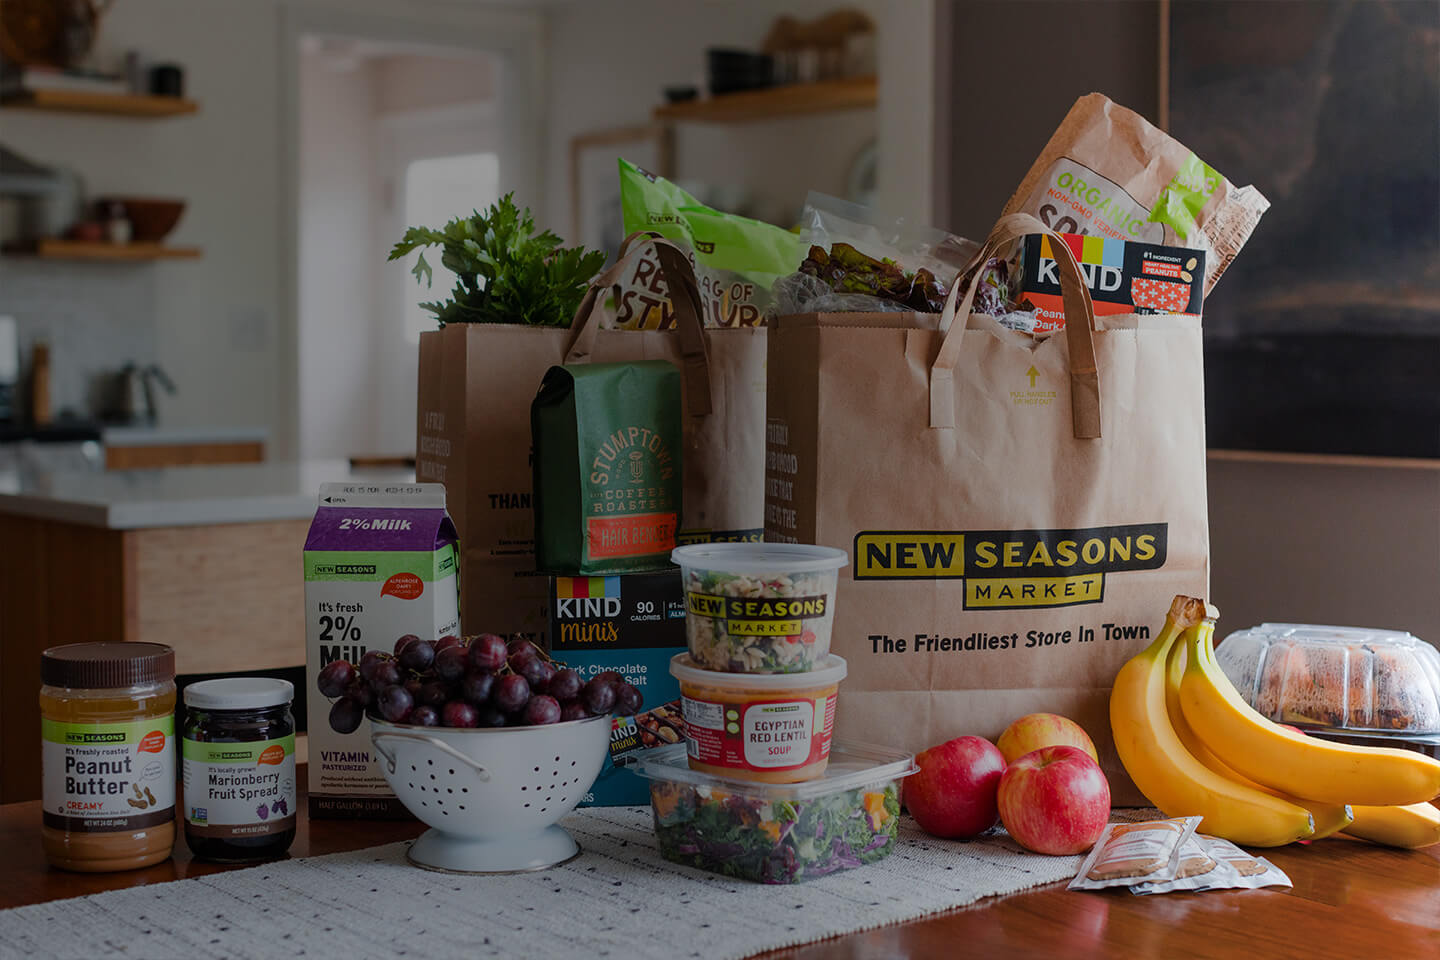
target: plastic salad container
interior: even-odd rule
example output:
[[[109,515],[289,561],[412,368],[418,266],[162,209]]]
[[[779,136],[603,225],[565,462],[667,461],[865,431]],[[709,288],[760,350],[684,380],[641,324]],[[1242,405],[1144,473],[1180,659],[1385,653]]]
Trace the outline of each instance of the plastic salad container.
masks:
[[[917,770],[911,754],[842,740],[834,745],[829,768],[823,777],[800,784],[778,785],[749,783],[690,770],[682,744],[650,752],[638,763],[638,775],[649,779],[656,836],[661,854],[668,860],[733,877],[771,884],[794,883],[879,861],[890,854],[897,843],[900,780]]]
[[[1427,643],[1405,632],[1329,626],[1268,623],[1229,635],[1216,649],[1217,661],[1248,703],[1272,721],[1328,731],[1414,736],[1440,735],[1440,653]]]
[[[813,545],[741,542],[696,544],[675,548],[670,559],[681,567],[686,599],[687,647],[697,667],[718,671],[769,674],[807,672],[829,654],[834,615],[834,599],[839,569],[849,561],[844,550]]]
[[[671,672],[680,682],[690,768],[735,779],[774,783],[800,782],[823,775],[828,761],[839,685],[848,671],[844,659],[831,654],[808,673],[779,675],[733,674],[699,669],[687,654],[676,654],[671,660]]]

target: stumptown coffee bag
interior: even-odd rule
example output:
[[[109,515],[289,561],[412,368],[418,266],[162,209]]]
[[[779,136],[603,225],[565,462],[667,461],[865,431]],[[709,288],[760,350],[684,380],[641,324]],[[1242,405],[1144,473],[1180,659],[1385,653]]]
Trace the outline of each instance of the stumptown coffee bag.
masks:
[[[534,455],[533,479],[537,568],[550,573],[582,575],[646,571],[666,567],[675,542],[681,507],[681,377],[678,369],[667,361],[553,366],[546,374],[530,410]]]

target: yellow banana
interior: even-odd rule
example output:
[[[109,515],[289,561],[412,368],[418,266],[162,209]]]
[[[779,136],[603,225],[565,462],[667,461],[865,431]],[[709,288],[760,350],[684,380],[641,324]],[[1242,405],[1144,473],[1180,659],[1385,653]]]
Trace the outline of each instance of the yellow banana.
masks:
[[[1289,731],[1269,721],[1245,703],[1216,662],[1210,634],[1195,633],[1190,638],[1180,696],[1183,715],[1197,738],[1229,767],[1252,780],[1287,794],[1337,804],[1395,805],[1417,803],[1440,795],[1440,762],[1418,753],[1392,748],[1370,748],[1330,742]]]
[[[1115,743],[1124,767],[1144,795],[1169,816],[1202,815],[1202,832],[1252,846],[1278,846],[1313,834],[1313,818],[1306,809],[1229,779],[1206,767],[1184,747],[1168,717],[1165,692],[1168,655],[1183,630],[1206,617],[1207,608],[1202,600],[1178,596],[1173,601],[1164,626],[1150,647],[1127,662],[1116,677],[1110,700],[1110,716]]]
[[[1188,628],[1174,645],[1169,655],[1166,680],[1166,699],[1167,713],[1178,737],[1187,750],[1205,766],[1223,777],[1279,798],[1308,810],[1314,821],[1314,832],[1308,839],[1322,839],[1345,829],[1353,822],[1354,816],[1351,807],[1345,804],[1325,803],[1293,797],[1253,781],[1228,766],[1197,738],[1184,718],[1180,702],[1180,688],[1187,660],[1187,642],[1194,632],[1203,631],[1213,636],[1213,623],[1207,620]]]
[[[1386,845],[1412,849],[1431,845],[1440,842],[1440,810],[1429,802],[1406,805],[1386,806],[1355,806],[1355,822],[1345,830],[1346,834]]]

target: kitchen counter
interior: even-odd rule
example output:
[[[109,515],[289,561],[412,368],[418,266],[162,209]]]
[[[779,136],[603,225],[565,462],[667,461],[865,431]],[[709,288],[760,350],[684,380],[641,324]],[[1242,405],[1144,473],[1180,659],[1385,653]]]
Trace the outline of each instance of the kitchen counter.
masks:
[[[317,460],[297,463],[269,463],[187,467],[112,472],[84,471],[36,472],[0,469],[0,514],[118,530],[309,519],[315,511],[318,488],[322,482],[410,482],[414,472],[390,469],[352,470],[344,460]]]
[[[0,803],[38,797],[39,721],[33,707],[40,651],[52,645],[99,640],[160,642],[175,648],[177,674],[203,676],[302,666],[305,662],[305,625],[302,551],[322,482],[410,482],[414,472],[394,469],[351,470],[346,460],[111,471],[44,470],[31,466],[0,467],[0,652]]]
[[[268,429],[261,427],[205,427],[103,426],[100,432],[100,440],[104,445],[121,447],[214,444],[266,444],[270,438]]]

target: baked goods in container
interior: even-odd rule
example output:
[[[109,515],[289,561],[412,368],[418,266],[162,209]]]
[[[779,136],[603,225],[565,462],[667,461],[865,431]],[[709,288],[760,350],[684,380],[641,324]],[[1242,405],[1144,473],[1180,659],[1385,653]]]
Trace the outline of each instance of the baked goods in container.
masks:
[[[1243,696],[1257,711],[1273,721],[1317,728],[1411,734],[1440,734],[1440,654],[1429,644],[1406,632],[1344,627],[1269,623],[1231,634],[1216,648],[1217,661]]]

